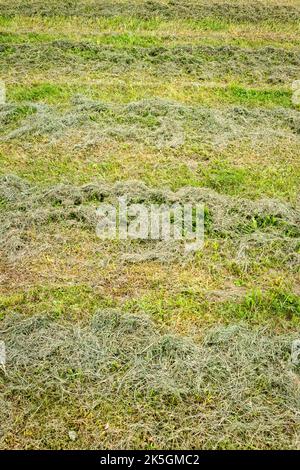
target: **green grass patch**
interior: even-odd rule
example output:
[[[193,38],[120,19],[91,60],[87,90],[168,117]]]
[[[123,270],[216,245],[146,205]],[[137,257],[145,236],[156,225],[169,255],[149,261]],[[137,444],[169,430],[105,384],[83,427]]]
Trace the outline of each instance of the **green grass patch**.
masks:
[[[52,36],[52,35],[40,33],[32,32],[21,34],[9,32],[0,32],[0,43],[14,43],[18,44],[31,42],[29,43],[37,43],[49,41],[52,41],[56,38]]]
[[[297,196],[300,180],[300,167],[289,164],[259,167],[255,164],[242,166],[233,166],[226,162],[216,160],[207,165],[199,165],[198,175],[199,173],[198,185],[210,187],[221,193],[227,193],[231,195],[254,198],[273,197],[280,197],[294,200]],[[289,180],[289,185],[285,184]]]
[[[128,301],[124,307],[126,311],[145,312],[164,324],[173,323],[176,317],[180,321],[190,319],[200,323],[209,323],[214,322],[218,319],[227,322],[246,320],[251,323],[260,324],[271,321],[274,324],[284,326],[300,324],[300,297],[290,292],[278,289],[272,289],[265,292],[258,290],[251,291],[241,300],[232,300],[226,301],[224,296],[224,301],[220,302],[211,301],[206,298],[205,293],[200,294],[186,289],[185,291],[171,295],[164,290],[150,293],[139,299],[135,298]]]
[[[28,84],[7,85],[7,100],[20,101],[44,101],[54,104],[69,103],[74,95],[81,94],[95,100],[100,100],[124,103],[144,99],[150,99],[154,96],[164,99],[176,100],[187,104],[224,107],[230,104],[251,107],[263,107],[267,108],[278,107],[291,107],[292,91],[283,89],[249,89],[234,84],[226,86],[209,86],[192,83],[188,83],[184,80],[177,82],[176,86],[171,83],[162,81],[156,77],[145,75],[143,81],[137,76],[134,82],[131,78],[121,81],[117,79],[108,80],[107,77],[97,83],[86,84],[81,81],[70,83],[66,81],[56,82],[35,82]]]
[[[118,34],[106,34],[98,37],[93,41],[99,44],[103,44],[112,45],[119,48],[135,47],[136,46],[143,47],[158,46],[163,44],[163,40],[161,38],[153,36],[142,36],[131,33],[123,33]]]
[[[69,97],[68,86],[52,84],[50,83],[40,83],[36,84],[32,84],[31,86],[23,86],[21,85],[12,87],[8,87],[8,91],[7,96],[9,100],[18,101],[31,101],[35,102],[44,101],[51,103],[56,103],[66,99],[66,97]]]
[[[284,290],[277,289],[274,289],[264,292],[260,290],[254,290],[248,293],[241,303],[228,303],[223,306],[222,311],[224,317],[228,317],[231,319],[241,319],[250,321],[261,322],[269,318],[274,320],[278,319],[278,321],[286,320],[295,324],[299,324],[300,316],[300,296]]]
[[[230,86],[213,90],[211,91],[214,93],[222,100],[226,101],[227,103],[231,103],[238,104],[246,106],[262,106],[267,107],[274,106],[291,107],[291,103],[292,91],[288,90],[280,89],[255,89],[245,88],[240,86],[234,85],[230,85]]]
[[[0,15],[0,26],[4,27],[10,25],[14,22],[14,18],[10,16],[2,15]]]
[[[115,306],[114,301],[101,295],[94,289],[85,285],[54,286],[40,285],[24,291],[20,291],[10,294],[4,294],[0,295],[0,310],[2,319],[5,315],[16,312],[27,315],[34,315],[41,314],[46,312],[57,317],[63,316],[77,318],[87,317],[99,308],[107,308]]]

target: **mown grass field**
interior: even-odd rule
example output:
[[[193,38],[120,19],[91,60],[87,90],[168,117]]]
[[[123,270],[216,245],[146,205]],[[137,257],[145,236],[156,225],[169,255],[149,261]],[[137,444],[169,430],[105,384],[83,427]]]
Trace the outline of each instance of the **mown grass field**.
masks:
[[[133,0],[80,0],[75,2],[0,0],[0,77],[6,85],[6,102],[0,105],[0,242],[0,339],[7,343],[7,367],[0,371],[0,447],[17,449],[48,448],[129,448],[152,449],[166,448],[253,449],[299,448],[299,368],[290,362],[291,344],[300,334],[300,195],[300,108],[293,100],[292,82],[300,79],[300,3],[296,0],[243,1]],[[203,249],[186,258],[179,244],[150,241],[126,243],[99,239],[95,232],[95,210],[101,202],[115,202],[119,195],[126,195],[132,203],[201,202],[205,205],[205,243]]]

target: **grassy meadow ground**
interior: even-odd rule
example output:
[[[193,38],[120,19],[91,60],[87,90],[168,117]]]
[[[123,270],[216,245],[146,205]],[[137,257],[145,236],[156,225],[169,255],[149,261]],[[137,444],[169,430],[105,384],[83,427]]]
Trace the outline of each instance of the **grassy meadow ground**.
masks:
[[[299,338],[300,314],[300,195],[300,107],[293,103],[292,83],[300,78],[300,1],[292,0],[247,1],[129,0],[80,0],[75,2],[28,0],[0,0],[0,77],[6,84],[6,103],[0,106],[0,339],[6,341],[7,365],[0,372],[0,447],[18,449],[196,448],[225,449],[300,448],[300,368],[290,362],[292,340]],[[127,195],[131,203],[202,202],[205,206],[205,247],[187,258],[179,244],[150,241],[127,242],[100,240],[95,234],[95,210],[101,201],[114,202],[119,195]]]

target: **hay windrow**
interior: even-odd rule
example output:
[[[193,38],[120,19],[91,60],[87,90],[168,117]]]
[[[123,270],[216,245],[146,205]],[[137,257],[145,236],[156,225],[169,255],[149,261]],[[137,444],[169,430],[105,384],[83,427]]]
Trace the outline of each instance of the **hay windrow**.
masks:
[[[219,326],[205,332],[200,343],[196,343],[190,338],[176,336],[169,332],[160,330],[148,317],[120,313],[116,311],[100,311],[88,322],[79,324],[54,319],[48,316],[26,317],[11,315],[1,321],[1,339],[5,341],[7,350],[6,373],[0,372],[0,404],[1,426],[0,447],[5,447],[11,433],[16,432],[18,424],[7,418],[7,411],[10,407],[13,416],[17,405],[19,416],[24,416],[29,427],[33,418],[39,424],[41,432],[33,438],[36,448],[56,447],[50,423],[54,419],[60,420],[62,427],[57,429],[59,440],[66,431],[64,418],[58,415],[57,405],[86,410],[97,419],[103,418],[101,403],[112,403],[119,408],[130,406],[131,410],[118,432],[118,441],[125,448],[133,448],[146,430],[158,448],[224,448],[231,446],[238,448],[294,448],[299,429],[299,370],[290,363],[291,344],[296,335],[276,336],[265,329],[250,329],[244,325]],[[114,435],[107,435],[100,441],[92,435],[89,448],[106,448],[113,445]],[[47,398],[49,420],[44,421],[44,398]],[[79,433],[79,441],[72,446],[84,447],[86,438]],[[32,417],[28,414],[28,410],[35,410]]]
[[[0,45],[0,69],[9,67],[13,67],[15,71],[37,69],[47,70],[51,67],[66,69],[76,67],[78,71],[105,71],[122,72],[147,69],[160,75],[175,76],[184,73],[201,80],[207,80],[224,79],[224,76],[242,75],[256,83],[274,80],[274,77],[280,77],[280,83],[296,80],[299,74],[300,55],[298,50],[287,50],[283,48],[266,47],[255,49],[227,45],[221,46],[206,46],[184,45],[173,47],[134,47],[119,49],[112,46],[92,44],[88,42],[76,42],[65,40],[59,40],[42,44],[18,44],[4,43]]]
[[[90,100],[82,96],[75,96],[71,104],[67,107],[62,108],[54,105],[38,104],[26,102],[21,104],[8,104],[0,106],[0,118],[2,125],[0,140],[7,141],[24,139],[30,143],[30,139],[40,136],[48,138],[50,142],[65,138],[75,132],[77,136],[76,148],[87,148],[101,142],[110,141],[122,141],[148,145],[158,148],[178,148],[185,144],[205,143],[221,148],[225,147],[231,142],[241,139],[248,139],[254,146],[266,141],[287,136],[292,139],[299,139],[300,122],[299,111],[291,109],[279,108],[269,109],[234,106],[221,109],[199,106],[187,105],[173,101],[160,99],[146,99],[126,104],[116,104]],[[28,112],[24,114],[24,105]]]
[[[276,258],[296,267],[299,262],[300,232],[300,207],[270,199],[254,201],[220,194],[207,188],[182,188],[176,192],[166,190],[152,189],[137,181],[118,183],[111,185],[104,183],[93,183],[82,186],[60,185],[44,189],[32,186],[18,177],[8,175],[0,178],[0,198],[5,208],[1,213],[1,242],[4,256],[13,257],[17,254],[22,255],[26,247],[26,233],[33,228],[40,230],[50,224],[56,224],[69,227],[76,226],[95,233],[97,221],[96,209],[103,201],[117,205],[119,197],[126,196],[128,203],[158,204],[189,203],[202,203],[206,209],[205,229],[206,237],[233,241],[236,246],[236,255],[240,262],[247,260],[248,253],[255,249],[263,249],[264,255],[266,249]],[[140,244],[127,242],[124,246],[120,245],[119,250],[124,250],[123,259],[130,262],[140,262],[150,260],[168,261],[184,259],[180,242],[160,241],[149,240]],[[32,245],[29,252],[34,250]]]
[[[111,1],[101,2],[87,2],[81,1],[68,3],[68,2],[53,1],[45,3],[46,2],[38,1],[28,1],[0,2],[0,13],[10,17],[14,15],[20,15],[33,16],[38,15],[47,17],[58,16],[106,17],[121,16],[133,16],[140,19],[149,20],[154,18],[171,19],[179,17],[186,19],[202,20],[208,18],[215,18],[221,21],[234,22],[254,22],[275,21],[296,23],[300,18],[300,10],[297,6],[291,5],[269,4],[265,1],[252,3],[247,2],[243,2],[236,4],[228,2],[194,2],[178,0],[166,3],[155,0],[140,2],[119,2]]]

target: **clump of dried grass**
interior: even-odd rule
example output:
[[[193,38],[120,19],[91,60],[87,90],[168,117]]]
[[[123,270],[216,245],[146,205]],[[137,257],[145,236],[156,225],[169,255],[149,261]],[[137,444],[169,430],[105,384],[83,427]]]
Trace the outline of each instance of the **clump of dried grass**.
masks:
[[[76,143],[76,148],[85,148],[107,140],[132,141],[160,148],[177,148],[186,143],[206,143],[219,147],[224,147],[234,140],[239,139],[250,139],[254,146],[264,141],[288,136],[292,139],[299,139],[299,114],[296,110],[280,108],[270,109],[249,109],[237,106],[223,109],[217,109],[201,106],[191,106],[157,98],[124,104],[115,104],[89,100],[83,97],[75,97],[71,105],[67,108],[61,109],[55,106],[30,103],[24,103],[31,112],[21,114],[16,121],[14,115],[19,112],[20,106],[15,104],[4,105],[0,111],[0,118],[4,122],[1,140],[6,141],[14,139],[31,139],[40,136],[48,137],[50,142],[64,138],[73,133],[80,131],[79,136],[81,140]]]
[[[142,183],[133,181],[113,184],[95,183],[78,187],[70,185],[59,185],[45,189],[37,188],[14,176],[5,176],[0,178],[0,197],[6,208],[0,214],[1,222],[0,237],[4,255],[13,257],[21,253],[28,244],[26,233],[32,228],[39,229],[50,224],[75,225],[83,229],[95,231],[97,223],[96,209],[102,201],[118,205],[118,197],[126,195],[128,203],[160,204],[187,203],[203,203],[206,209],[205,225],[206,237],[233,241],[236,248],[236,257],[239,262],[246,265],[251,251],[260,251],[255,256],[266,255],[267,252],[275,258],[296,267],[299,259],[299,234],[300,214],[299,207],[276,200],[266,199],[255,201],[224,195],[207,188],[182,188],[176,192],[149,188]],[[142,243],[127,242],[118,248],[126,253],[123,259],[132,262],[137,262],[157,259],[161,261],[184,260],[184,252],[182,243],[174,241],[150,240]]]
[[[266,21],[297,22],[300,18],[300,13],[299,9],[296,5],[270,4],[266,2],[258,2],[254,3],[244,2],[225,2],[215,1],[211,2],[203,1],[195,2],[178,0],[166,3],[161,1],[131,2],[117,2],[112,0],[103,2],[79,1],[71,3],[67,3],[56,0],[52,0],[46,3],[40,0],[26,1],[15,0],[14,2],[1,1],[0,6],[0,11],[4,11],[7,16],[20,15],[33,16],[38,15],[49,17],[57,15],[66,17],[71,16],[80,16],[84,18],[124,16],[135,17],[146,20],[155,18],[170,19],[175,19],[179,18],[201,20],[215,18],[223,21],[238,22],[257,22]]]
[[[77,409],[101,410],[101,402],[108,402],[124,408],[128,406],[139,409],[138,420],[129,433],[124,429],[116,434],[114,446],[130,448],[135,445],[137,435],[144,431],[150,434],[156,447],[207,448],[294,448],[299,428],[299,370],[290,364],[290,347],[295,335],[277,336],[264,329],[250,329],[244,325],[219,326],[207,331],[199,343],[195,343],[191,338],[181,337],[162,331],[147,317],[128,314],[124,315],[116,311],[100,311],[88,322],[77,324],[44,316],[29,318],[10,315],[1,322],[1,338],[6,342],[7,354],[6,375],[1,375],[1,397],[0,401],[1,427],[1,446],[5,448],[5,440],[17,424],[5,419],[8,409],[18,407],[17,412],[21,417],[46,400],[49,407],[53,402],[68,406],[69,396]],[[89,447],[102,447],[101,442],[94,441],[89,443]],[[43,432],[47,434],[47,424],[40,422]],[[33,420],[41,419],[38,407]],[[50,444],[50,436],[43,436]]]
[[[288,50],[284,48],[270,47],[263,47],[255,49],[226,45],[217,46],[209,45],[179,45],[174,47],[160,46],[139,47],[141,46],[127,47],[118,49],[109,45],[100,45],[84,41],[58,40],[44,43],[13,44],[9,43],[0,45],[3,56],[0,60],[0,65],[15,69],[19,74],[26,70],[39,69],[48,70],[55,67],[55,69],[73,73],[75,68],[79,73],[87,70],[97,72],[109,71],[113,73],[120,73],[134,70],[138,73],[147,69],[152,73],[167,78],[177,76],[183,73],[188,74],[196,79],[209,80],[224,79],[225,76],[240,75],[252,84],[271,82],[288,83],[298,78],[298,72],[300,63],[298,51]]]

